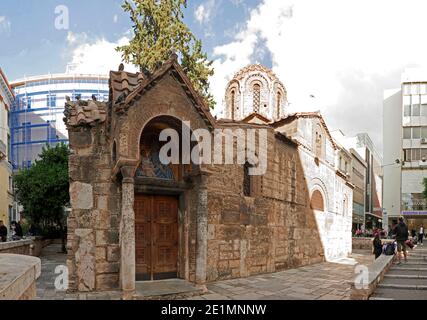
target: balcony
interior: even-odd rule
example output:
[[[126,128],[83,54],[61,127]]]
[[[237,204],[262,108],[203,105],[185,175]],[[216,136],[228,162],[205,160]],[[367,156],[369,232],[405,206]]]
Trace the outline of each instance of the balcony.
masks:
[[[7,156],[7,145],[1,141],[0,142],[0,161],[5,160]]]
[[[402,211],[406,214],[411,214],[409,213],[418,214],[423,213],[424,215],[427,211],[427,200],[413,200],[415,201],[407,202],[402,202]]]

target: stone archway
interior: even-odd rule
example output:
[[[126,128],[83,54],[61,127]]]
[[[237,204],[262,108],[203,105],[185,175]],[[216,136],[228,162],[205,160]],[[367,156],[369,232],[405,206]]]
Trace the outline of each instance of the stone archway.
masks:
[[[183,122],[178,118],[168,115],[159,115],[148,120],[139,130],[140,134],[139,147],[131,146],[139,151],[139,160],[133,161],[136,165],[122,167],[121,172],[123,177],[122,196],[121,245],[121,270],[122,288],[125,294],[131,295],[135,289],[135,281],[146,280],[157,280],[167,278],[180,278],[201,284],[206,281],[207,239],[207,191],[206,183],[207,175],[198,167],[191,164],[173,163],[169,165],[163,165],[159,160],[159,150],[169,141],[159,141],[159,134],[165,130],[175,130],[179,136],[183,128]],[[179,139],[180,160],[182,158],[183,140]],[[189,150],[198,146],[193,142]],[[143,234],[145,230],[150,230],[150,234]],[[191,134],[191,128],[186,128]]]

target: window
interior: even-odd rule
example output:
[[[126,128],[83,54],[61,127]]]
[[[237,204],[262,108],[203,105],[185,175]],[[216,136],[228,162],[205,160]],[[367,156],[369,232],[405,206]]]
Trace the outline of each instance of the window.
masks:
[[[420,104],[415,104],[413,105],[412,106],[412,116],[420,116]]]
[[[418,83],[414,83],[416,84],[412,84],[411,87],[411,94],[414,95],[419,95],[420,93],[420,87]]]
[[[417,161],[421,160],[421,150],[419,149],[412,149],[412,161]]]
[[[32,105],[32,102],[31,97],[27,97],[25,100],[26,105],[27,109],[31,109]]]
[[[404,116],[406,117],[410,117],[411,115],[411,106],[409,105],[405,105],[404,108]]]
[[[420,139],[421,137],[421,128],[419,127],[415,127],[413,128],[412,129],[412,139]]]
[[[411,128],[409,127],[405,127],[407,128],[403,128],[403,139],[411,139]]]
[[[31,122],[24,122],[26,123],[22,123],[23,128],[24,126],[23,132],[23,136],[22,141],[25,142],[30,142],[31,140]]]
[[[52,94],[54,95],[47,95],[47,107],[56,107],[56,95]]]
[[[421,130],[421,138],[423,139],[427,139],[427,127],[422,127]]]
[[[277,107],[277,117],[279,120],[280,116],[280,112],[281,100],[282,99],[281,94],[279,91],[277,94],[276,109]]]
[[[253,89],[253,106],[254,112],[259,113],[260,109],[260,90],[261,88],[259,84],[254,84]]]
[[[409,84],[404,84],[403,87],[403,94],[406,95],[410,95],[411,93],[411,85]]]
[[[249,197],[251,196],[251,177],[249,174],[250,165],[247,161],[244,166],[244,175],[243,188],[244,196]]]
[[[324,202],[323,197],[320,191],[316,190],[315,190],[312,195],[311,200],[311,204],[310,202],[311,209],[324,212]]]
[[[231,110],[231,117],[233,121],[235,118],[235,92],[233,89],[231,92],[231,104],[230,102]]]
[[[412,149],[405,149],[404,152],[404,159],[406,162],[410,162],[412,161],[411,150]]]
[[[427,149],[421,149],[421,161],[423,158],[427,159]]]
[[[57,138],[56,133],[56,129],[55,127],[56,121],[47,121],[47,140],[49,141],[58,139]]]

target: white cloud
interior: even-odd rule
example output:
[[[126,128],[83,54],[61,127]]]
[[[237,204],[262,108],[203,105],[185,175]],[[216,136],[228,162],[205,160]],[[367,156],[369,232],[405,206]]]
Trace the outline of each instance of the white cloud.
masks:
[[[113,17],[113,22],[116,23],[118,22],[118,16],[116,13]]]
[[[213,93],[220,106],[223,99],[225,85],[232,75],[242,66],[256,61],[249,61],[256,49],[256,43],[260,41],[264,42],[272,57],[274,70],[285,84],[291,104],[290,111],[321,110],[332,130],[340,128],[348,135],[360,132],[368,132],[376,144],[382,145],[382,98],[384,89],[399,85],[400,74],[406,66],[421,66],[426,63],[427,49],[427,42],[421,40],[425,29],[424,18],[427,7],[427,2],[422,0],[396,1],[379,0],[375,1],[359,0],[344,1],[338,0],[326,0],[322,1],[310,0],[263,0],[259,6],[251,11],[250,17],[241,30],[230,43],[215,48],[214,53],[216,74],[211,80]],[[309,98],[312,93],[317,99]]]
[[[200,4],[196,9],[194,13],[195,19],[201,24],[208,23],[212,17],[212,16],[214,9],[215,4],[215,0],[209,0],[204,3]]]
[[[67,39],[72,52],[69,63],[74,73],[93,74],[107,74],[112,70],[117,70],[120,63],[122,62],[121,53],[115,50],[116,47],[129,43],[129,39],[125,36],[119,39],[115,42],[110,42],[103,38],[94,40],[88,40],[87,34],[69,34]],[[133,65],[125,64],[125,70],[131,72],[136,72],[137,68]]]
[[[10,35],[11,31],[11,23],[6,16],[0,16],[0,34],[5,33],[3,34]]]

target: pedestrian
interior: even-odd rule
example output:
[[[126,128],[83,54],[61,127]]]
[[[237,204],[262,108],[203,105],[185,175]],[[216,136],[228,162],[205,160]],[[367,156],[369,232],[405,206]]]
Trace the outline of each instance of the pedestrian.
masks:
[[[407,253],[406,246],[405,242],[407,241],[409,237],[409,233],[408,228],[404,221],[403,217],[399,217],[399,222],[395,228],[395,234],[396,238],[398,255],[397,254],[398,259],[398,263],[396,264],[401,264],[401,256],[402,250],[405,260],[406,263],[407,261]]]
[[[418,239],[421,245],[422,246],[423,246],[424,230],[424,228],[422,224],[419,231]]]
[[[3,220],[0,220],[0,242],[6,242],[7,240],[7,235],[8,231],[6,226],[4,224]]]
[[[373,241],[373,254],[375,255],[375,259],[377,259],[381,256],[383,249],[381,238],[381,234],[378,232],[376,232],[375,235],[375,237]]]
[[[13,221],[12,223],[14,230],[14,240],[18,240],[22,239],[23,235],[23,231],[21,226],[19,222]]]

